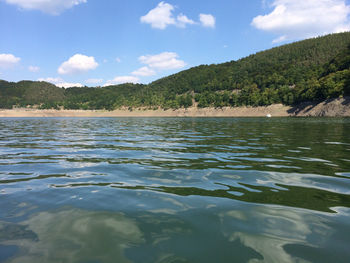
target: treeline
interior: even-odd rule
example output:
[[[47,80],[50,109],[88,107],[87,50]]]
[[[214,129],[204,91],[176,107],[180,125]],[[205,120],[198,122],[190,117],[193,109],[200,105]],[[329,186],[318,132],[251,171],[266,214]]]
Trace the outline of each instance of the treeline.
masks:
[[[0,80],[0,108],[22,107],[38,105],[51,102],[54,103],[66,100],[65,91],[61,88],[57,87],[51,83],[41,82],[25,81],[21,81],[17,83]]]
[[[0,108],[24,107],[38,105],[43,109],[58,108],[73,109],[102,109],[111,110],[123,107],[135,108],[139,107],[173,109],[192,106],[194,102],[200,107],[207,107],[240,106],[245,105],[258,106],[279,103],[291,105],[306,101],[320,101],[330,98],[350,95],[350,33],[340,33],[302,41],[267,50],[236,61],[215,65],[201,65],[156,81],[148,85],[136,84],[125,84],[100,88],[91,88],[87,87],[63,89],[46,82],[39,82],[23,81],[16,83],[0,81]]]
[[[243,59],[222,64],[196,67],[154,82],[149,85],[160,90],[165,89],[170,92],[179,94],[193,92],[198,95],[194,96],[200,107],[215,106],[233,106],[250,105],[254,106],[280,103],[291,105],[306,101],[318,101],[341,96],[350,95],[348,90],[350,53],[350,33],[340,33],[293,43],[261,52]]]

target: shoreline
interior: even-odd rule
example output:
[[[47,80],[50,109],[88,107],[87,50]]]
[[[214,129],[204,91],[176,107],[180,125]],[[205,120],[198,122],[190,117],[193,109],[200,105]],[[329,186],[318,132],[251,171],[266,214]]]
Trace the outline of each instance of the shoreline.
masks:
[[[191,107],[187,109],[183,108],[175,110],[171,109],[166,110],[160,109],[155,110],[145,109],[136,109],[130,110],[126,108],[111,111],[103,110],[43,110],[28,108],[0,109],[0,118],[7,118],[40,117],[77,117],[81,118],[96,117],[267,117],[269,114],[272,117],[350,117],[350,97],[331,99],[319,103],[311,102],[305,102],[293,107],[280,104],[275,104],[267,106],[261,106],[257,107],[247,106],[241,107],[205,108]]]
[[[160,109],[155,110],[139,109],[134,109],[131,111],[127,109],[119,109],[111,111],[101,110],[43,110],[26,108],[8,109],[0,110],[0,117],[5,118],[38,117],[77,117],[81,118],[96,117],[265,117],[269,114],[273,117],[284,117],[293,116],[287,112],[291,109],[291,107],[278,104],[265,107],[238,107],[230,108],[232,107],[214,108],[203,108],[191,107],[187,109],[183,108],[175,110],[171,109],[166,110]]]

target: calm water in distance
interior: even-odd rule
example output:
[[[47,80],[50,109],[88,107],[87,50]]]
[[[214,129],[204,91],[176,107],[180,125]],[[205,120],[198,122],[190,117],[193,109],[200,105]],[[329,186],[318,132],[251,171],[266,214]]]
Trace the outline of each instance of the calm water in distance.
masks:
[[[36,263],[77,262],[81,263],[166,262],[268,262],[326,262],[349,263],[350,256],[350,119],[238,118],[86,118],[30,118],[26,119],[0,119],[0,262]]]

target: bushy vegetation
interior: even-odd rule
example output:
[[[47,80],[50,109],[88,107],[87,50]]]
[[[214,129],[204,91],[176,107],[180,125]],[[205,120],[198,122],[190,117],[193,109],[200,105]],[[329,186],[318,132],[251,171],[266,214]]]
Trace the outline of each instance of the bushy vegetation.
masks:
[[[58,101],[62,101],[65,99],[64,90],[50,83],[44,82],[22,81],[16,83],[0,80],[0,108],[12,108],[13,106],[22,107],[44,104],[51,105],[55,105]]]
[[[42,108],[88,109],[101,109],[112,110],[117,108],[126,107],[134,108],[139,107],[173,109],[192,106],[195,101],[199,107],[215,107],[248,105],[255,106],[279,103],[291,105],[306,101],[319,101],[331,98],[350,95],[350,33],[340,33],[302,41],[267,50],[236,61],[215,65],[201,65],[156,81],[148,85],[134,84],[125,84],[100,88],[76,88],[62,89],[48,83],[40,82],[23,81],[16,83],[0,81],[0,108],[7,108],[38,105]]]
[[[240,60],[217,65],[199,66],[151,83],[150,86],[173,93],[184,93],[193,91],[197,102],[200,107],[215,106],[233,106],[250,105],[254,106],[281,103],[289,105],[308,100],[322,100],[340,96],[349,95],[347,82],[350,59],[350,33],[340,33],[302,41],[264,51]]]

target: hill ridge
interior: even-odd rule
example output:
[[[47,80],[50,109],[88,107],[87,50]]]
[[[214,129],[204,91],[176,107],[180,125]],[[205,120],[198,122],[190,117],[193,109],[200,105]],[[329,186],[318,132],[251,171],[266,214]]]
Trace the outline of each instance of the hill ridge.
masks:
[[[299,41],[256,53],[240,59],[219,64],[200,65],[157,80],[147,85],[130,83],[100,88],[87,88],[89,87],[63,89],[46,82],[22,81],[17,83],[0,81],[0,108],[23,107],[37,105],[43,109],[57,108],[74,109],[102,109],[111,110],[123,107],[135,108],[140,107],[174,109],[196,105],[200,107],[207,107],[262,106],[280,103],[287,105],[294,105],[306,101],[318,101],[350,95],[350,32],[345,32]]]

